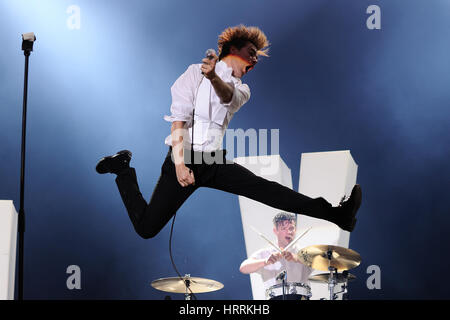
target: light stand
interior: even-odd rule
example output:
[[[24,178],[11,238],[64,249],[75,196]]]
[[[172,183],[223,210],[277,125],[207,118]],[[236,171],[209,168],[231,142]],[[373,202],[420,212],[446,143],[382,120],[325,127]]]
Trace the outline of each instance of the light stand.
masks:
[[[21,159],[20,195],[20,205],[18,219],[19,246],[18,261],[18,300],[23,300],[23,294],[24,252],[24,243],[25,221],[24,199],[25,181],[25,165],[26,143],[26,128],[27,102],[28,80],[28,73],[29,57],[32,50],[33,52],[33,44],[36,39],[34,33],[26,33],[22,35],[22,50],[24,51],[25,61],[24,84],[23,104],[22,125]]]

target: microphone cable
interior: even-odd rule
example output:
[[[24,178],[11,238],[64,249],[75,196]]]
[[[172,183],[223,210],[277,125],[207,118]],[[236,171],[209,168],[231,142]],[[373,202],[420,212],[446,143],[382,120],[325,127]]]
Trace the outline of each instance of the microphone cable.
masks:
[[[172,265],[180,280],[184,282],[191,295],[194,299],[195,300],[197,300],[197,298],[190,288],[190,286],[186,285],[186,279],[183,278],[177,268],[174,261],[172,253],[172,242],[173,230],[176,217],[176,211],[175,213],[172,220],[172,221],[169,239],[169,253]],[[197,87],[196,94],[195,102],[194,105],[192,119],[192,131],[191,148],[190,153],[191,151],[191,165],[194,157],[194,150],[193,146],[194,142],[194,135],[195,113],[195,106],[200,85],[204,78],[204,76],[202,72],[202,77],[200,82]],[[206,52],[206,56],[210,59],[211,59],[212,54],[216,54],[214,49],[208,49]],[[195,171],[193,170],[194,174],[195,176]],[[194,169],[194,166],[191,168]]]
[[[172,254],[172,239],[174,223],[176,218],[176,212],[173,217],[171,227],[169,241],[169,253],[172,265],[180,280],[184,282],[191,295],[194,299],[195,300],[197,300],[197,298],[190,288],[190,286],[186,285],[186,279],[183,278],[177,268],[174,261]],[[190,281],[192,280],[187,280]]]

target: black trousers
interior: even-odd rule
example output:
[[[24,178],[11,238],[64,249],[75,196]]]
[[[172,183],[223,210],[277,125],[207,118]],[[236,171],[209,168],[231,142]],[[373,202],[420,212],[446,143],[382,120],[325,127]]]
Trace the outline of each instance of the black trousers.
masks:
[[[337,218],[333,212],[331,205],[323,198],[313,199],[290,189],[278,183],[268,180],[256,175],[242,166],[225,159],[226,150],[220,154],[195,152],[194,159],[203,158],[209,159],[218,157],[222,159],[222,163],[211,163],[187,164],[194,172],[195,184],[183,188],[177,180],[175,166],[172,160],[170,148],[161,169],[161,174],[148,204],[139,189],[135,168],[130,168],[119,174],[116,179],[117,186],[136,232],[145,239],[155,237],[193,192],[200,187],[205,187],[217,189],[246,197],[284,211],[311,216],[337,223]],[[185,154],[191,152],[186,149]]]

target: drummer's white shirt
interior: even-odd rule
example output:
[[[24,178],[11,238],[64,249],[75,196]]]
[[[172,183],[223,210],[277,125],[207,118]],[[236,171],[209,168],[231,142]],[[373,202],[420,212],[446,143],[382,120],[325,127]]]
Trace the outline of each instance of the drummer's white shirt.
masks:
[[[264,289],[265,291],[273,285],[281,283],[281,280],[277,281],[276,278],[282,271],[286,270],[287,276],[287,282],[299,282],[305,284],[310,285],[308,279],[312,271],[311,267],[308,267],[301,263],[289,261],[284,260],[286,259],[281,259],[275,263],[266,266],[255,272],[260,274],[264,283]],[[259,250],[252,254],[250,258],[257,259],[266,259],[273,253],[279,252],[275,248],[270,247]],[[300,250],[294,246],[289,249],[290,252],[295,253]]]

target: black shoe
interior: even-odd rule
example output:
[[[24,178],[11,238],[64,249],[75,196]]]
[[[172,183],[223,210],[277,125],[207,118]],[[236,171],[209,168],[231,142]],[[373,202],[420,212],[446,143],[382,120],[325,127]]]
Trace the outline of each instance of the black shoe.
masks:
[[[362,198],[362,191],[360,185],[356,184],[353,188],[350,196],[347,201],[342,200],[339,206],[341,212],[340,214],[344,216],[342,223],[339,224],[340,227],[345,230],[351,232],[354,228],[357,220],[356,218],[356,214],[361,204]]]
[[[100,174],[111,173],[118,174],[123,171],[127,168],[129,168],[129,163],[133,154],[127,150],[123,150],[116,153],[115,155],[102,158],[98,163],[96,167],[96,171]]]

